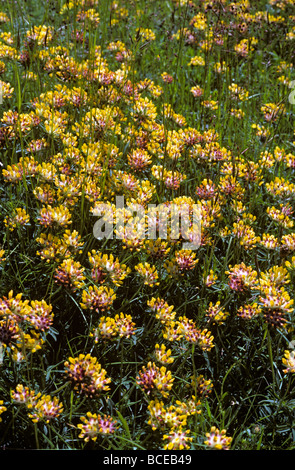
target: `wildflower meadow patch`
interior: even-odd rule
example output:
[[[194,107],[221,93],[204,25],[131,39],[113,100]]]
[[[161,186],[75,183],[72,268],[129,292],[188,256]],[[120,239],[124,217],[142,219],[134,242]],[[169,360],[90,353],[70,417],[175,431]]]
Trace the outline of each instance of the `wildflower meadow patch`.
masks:
[[[218,450],[294,450],[295,446],[295,319],[294,315],[295,247],[295,6],[293,0],[149,0],[47,0],[1,0],[0,5],[0,221],[0,449],[131,451]],[[192,463],[189,453],[184,463]]]

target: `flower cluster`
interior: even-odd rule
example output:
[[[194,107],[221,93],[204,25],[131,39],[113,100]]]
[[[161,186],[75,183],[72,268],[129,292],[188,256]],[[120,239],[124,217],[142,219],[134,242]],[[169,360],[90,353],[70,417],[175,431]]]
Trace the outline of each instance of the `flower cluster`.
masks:
[[[213,407],[217,403],[228,404],[219,395],[226,384],[233,397],[243,394],[241,409],[248,403],[246,384],[260,383],[259,396],[268,393],[274,367],[268,365],[275,350],[290,383],[295,369],[295,352],[281,344],[294,330],[295,239],[294,210],[295,192],[294,69],[293,58],[295,13],[293,0],[220,0],[170,0],[158,2],[156,14],[149,2],[70,0],[56,3],[52,11],[36,0],[45,24],[35,24],[30,1],[21,12],[19,2],[3,2],[0,18],[0,79],[1,221],[3,226],[0,250],[0,346],[1,388],[0,414],[23,404],[26,414],[12,412],[11,426],[33,426],[43,445],[88,446],[108,448],[107,436],[113,436],[115,446],[157,446],[169,450],[185,450],[191,448],[230,450],[233,440],[224,429],[217,429]],[[235,421],[250,429],[252,417],[236,413]],[[198,248],[189,248],[195,240],[193,217],[198,215]],[[261,417],[259,399],[251,394],[251,408]],[[228,412],[223,410],[222,427],[232,430]],[[267,431],[259,442],[269,445]],[[118,198],[123,196],[124,206],[117,207]],[[214,379],[221,383],[212,394]],[[14,439],[10,429],[3,439]],[[245,445],[240,437],[236,441],[237,447]],[[236,437],[243,434],[237,423]],[[240,380],[242,370],[248,373]],[[201,431],[211,429],[204,437]]]
[[[2,421],[1,414],[5,412],[6,410],[7,412],[7,407],[4,406],[4,404],[3,400],[0,400],[0,422]]]
[[[179,317],[178,320],[169,322],[165,324],[163,331],[163,336],[166,340],[171,341],[179,341],[183,340],[188,343],[196,344],[203,350],[211,350],[214,346],[213,342],[214,338],[210,331],[207,329],[203,329],[197,328],[195,322],[191,319],[186,318],[188,317]]]
[[[121,265],[118,258],[114,258],[113,254],[108,255],[92,250],[92,252],[88,254],[89,262],[92,268],[91,273],[92,279],[96,282],[105,283],[108,279],[116,286],[122,285],[125,278],[130,272],[130,268],[123,264]]]
[[[11,397],[14,402],[20,404],[25,405],[28,412],[28,417],[35,423],[42,421],[48,424],[52,420],[57,419],[63,412],[64,408],[58,397],[37,393],[33,390],[26,386],[22,384],[18,384],[15,390],[11,390]]]
[[[22,300],[22,293],[15,295],[11,290],[7,297],[0,298],[0,342],[8,354],[17,362],[27,360],[28,355],[41,349],[44,343],[43,335],[49,332],[52,326],[54,317],[52,310],[52,305],[42,299],[41,301],[35,300]]]
[[[211,428],[210,432],[206,433],[207,438],[204,443],[205,443],[205,445],[212,449],[217,450],[229,450],[232,441],[231,437],[226,436],[226,430],[224,429],[220,431],[219,429],[214,426]]]
[[[98,326],[94,328],[90,335],[96,343],[101,339],[106,340],[121,338],[128,338],[135,334],[135,324],[132,320],[132,317],[121,312],[120,314],[116,314],[113,319],[113,317],[109,317],[101,316]]]
[[[117,429],[117,421],[110,416],[106,415],[102,416],[95,413],[87,412],[86,416],[83,416],[79,419],[83,422],[77,425],[78,430],[79,428],[80,433],[78,437],[82,439],[86,442],[90,441],[88,440],[96,441],[99,435],[107,435],[115,433]]]
[[[172,376],[171,371],[167,371],[166,367],[163,366],[159,367],[154,363],[150,362],[146,365],[148,366],[143,366],[139,373],[137,377],[137,383],[141,389],[149,395],[153,392],[158,392],[164,397],[168,397],[170,391],[173,385],[174,380],[175,380]]]
[[[286,368],[282,371],[285,373],[294,373],[295,371],[295,352],[294,350],[290,351],[289,350],[285,350],[284,352],[284,356],[282,359],[283,366]]]
[[[74,358],[70,357],[64,364],[66,377],[72,384],[75,390],[86,395],[91,397],[106,391],[107,391],[111,388],[107,385],[111,382],[111,379],[107,377],[107,373],[98,362],[96,357],[94,357],[89,354],[79,354],[79,356]]]
[[[88,309],[98,311],[100,310],[103,311],[109,308],[113,303],[116,297],[113,289],[103,285],[98,287],[96,285],[92,286],[90,285],[87,290],[83,290],[82,294],[82,298],[81,307],[84,309]]]

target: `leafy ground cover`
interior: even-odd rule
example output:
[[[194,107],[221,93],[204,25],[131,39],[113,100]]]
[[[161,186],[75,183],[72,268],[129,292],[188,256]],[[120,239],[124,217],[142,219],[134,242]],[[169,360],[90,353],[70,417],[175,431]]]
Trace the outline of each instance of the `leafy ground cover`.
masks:
[[[295,393],[294,388],[295,357],[294,316],[295,242],[294,213],[295,185],[294,115],[295,97],[295,7],[292,0],[235,1],[171,0],[129,1],[87,0],[1,1],[0,19],[1,163],[0,396],[0,445],[2,449],[93,449],[294,450]],[[137,235],[133,205],[197,208],[201,214],[201,244],[197,250],[182,248],[185,237],[175,238],[168,229],[166,238]],[[117,225],[112,238],[95,238],[94,228],[102,203],[109,218],[119,196],[124,198],[124,234]]]

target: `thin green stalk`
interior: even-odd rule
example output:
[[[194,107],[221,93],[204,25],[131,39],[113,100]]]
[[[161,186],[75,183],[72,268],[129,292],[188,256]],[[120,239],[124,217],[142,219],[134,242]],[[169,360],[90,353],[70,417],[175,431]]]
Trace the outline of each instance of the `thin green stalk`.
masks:
[[[273,388],[275,391],[276,385],[276,379],[274,367],[273,353],[272,348],[272,343],[270,333],[268,326],[266,326],[267,332],[267,343],[269,358],[272,375]]]
[[[40,448],[39,440],[38,431],[38,427],[37,423],[34,423],[34,431],[35,439],[36,449],[39,450]]]

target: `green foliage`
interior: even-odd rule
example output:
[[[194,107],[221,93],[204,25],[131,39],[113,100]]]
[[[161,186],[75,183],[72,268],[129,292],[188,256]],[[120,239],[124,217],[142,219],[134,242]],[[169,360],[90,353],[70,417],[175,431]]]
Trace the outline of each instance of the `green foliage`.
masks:
[[[209,449],[206,436],[214,426],[233,439],[220,444],[234,450],[294,450],[294,368],[286,372],[285,353],[294,349],[294,215],[294,106],[288,99],[294,71],[294,6],[291,1],[173,1],[50,1],[2,2],[0,17],[0,80],[4,83],[1,109],[0,148],[1,152],[0,199],[0,420],[0,447],[4,449],[163,449],[176,431],[189,430],[187,446],[193,450]],[[147,239],[138,248],[122,239],[98,240],[93,236],[95,203],[114,203],[123,193],[126,202],[154,204],[192,201],[203,208],[203,243],[195,253],[197,264],[191,269],[181,269],[175,260],[183,240],[168,239],[162,256],[152,256]],[[91,385],[91,378],[76,368],[72,381],[65,363],[82,355],[96,359],[111,381],[102,393],[86,392],[78,387]],[[95,431],[96,440],[82,433],[83,417],[108,416],[117,425],[115,432]],[[105,309],[85,307],[84,293],[103,286],[110,288],[116,297]],[[182,426],[159,420],[153,430],[150,409],[153,400],[158,400],[163,421],[169,407],[174,419],[180,405],[186,418]],[[237,290],[230,278],[230,268],[239,265],[238,275],[242,265],[256,271],[255,285],[240,284]],[[45,405],[36,419],[37,401],[47,396],[62,403],[62,410],[46,420]],[[163,299],[172,308],[176,317],[160,320],[148,303],[153,299]],[[149,362],[154,373],[164,367],[163,388],[140,381],[141,373],[146,377]],[[33,301],[43,301],[52,308],[53,319],[42,329],[38,321],[48,321],[51,310],[35,319]],[[152,286],[146,284],[137,269],[147,262],[159,274]],[[152,162],[140,169],[129,157],[133,150],[146,150]],[[62,266],[68,259],[74,273],[81,267],[82,283],[71,284]],[[95,273],[89,257],[93,250],[119,263],[110,270],[102,259],[96,259]],[[134,324],[134,332],[117,334],[120,312]],[[20,384],[35,394],[36,400],[18,400],[12,395]],[[172,178],[180,174],[184,181],[173,180],[172,185],[152,171],[156,165],[166,170]],[[159,362],[156,348],[158,344],[171,351],[173,362]],[[214,184],[212,197],[199,195],[205,180]],[[165,336],[165,327],[175,327],[172,320],[180,327],[174,338]],[[211,306],[229,314],[223,318],[209,314]],[[241,315],[241,309],[256,303],[252,316]],[[97,332],[102,321],[105,329],[115,334],[109,337]],[[77,235],[78,246],[65,242],[68,235]],[[49,206],[62,210],[53,222]],[[265,235],[277,240],[274,247],[264,242]],[[125,276],[116,284],[118,264]],[[209,274],[217,277],[212,284],[204,282]],[[26,211],[16,222],[16,208]],[[201,65],[190,64],[195,57],[202,57]],[[280,177],[278,193],[270,188]],[[204,389],[196,384],[196,378],[204,378]],[[67,210],[70,216],[69,224],[62,225]],[[236,225],[243,222],[244,231],[241,236]],[[195,97],[193,88],[200,87],[202,94]],[[284,244],[287,236],[292,240],[288,248]],[[145,187],[150,182],[153,192],[149,193]],[[167,262],[178,272],[172,275]],[[96,118],[86,120],[90,110]],[[92,144],[97,146],[90,160]],[[169,372],[174,380],[169,388]],[[275,105],[270,111],[261,107]],[[90,372],[96,365],[88,362]],[[10,94],[4,86],[14,88]]]

